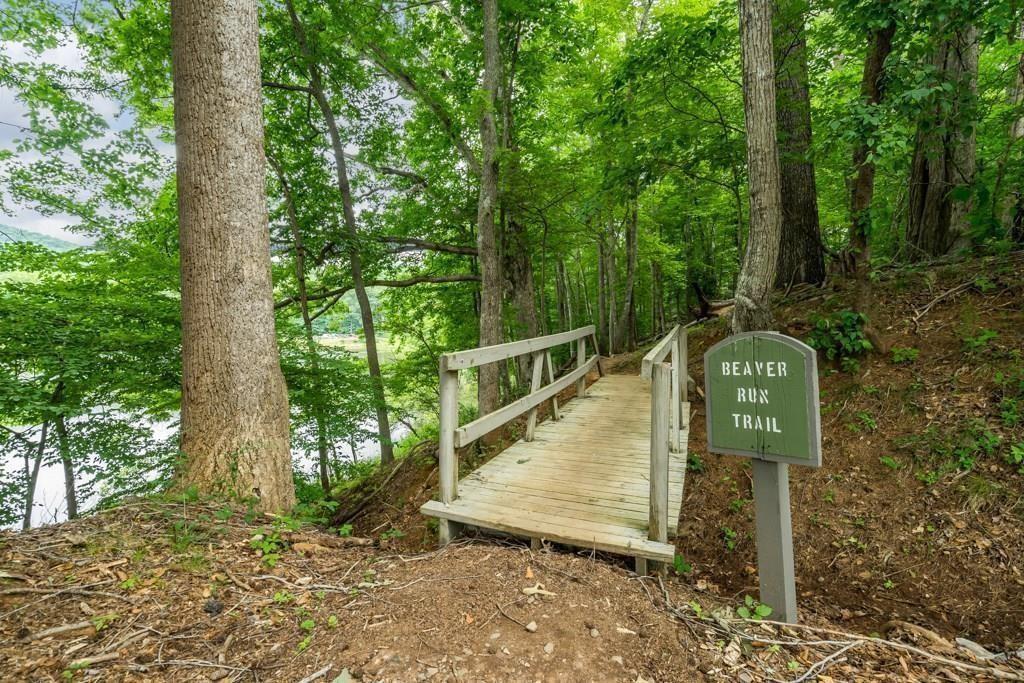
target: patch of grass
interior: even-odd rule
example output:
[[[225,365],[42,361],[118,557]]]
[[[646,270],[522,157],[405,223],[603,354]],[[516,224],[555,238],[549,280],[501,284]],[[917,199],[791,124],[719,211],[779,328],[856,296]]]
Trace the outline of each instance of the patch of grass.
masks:
[[[891,351],[893,364],[899,365],[912,363],[917,360],[920,351],[916,348],[910,347],[893,347]]]
[[[881,456],[879,460],[881,464],[893,470],[898,470],[902,468],[902,464],[892,456]]]

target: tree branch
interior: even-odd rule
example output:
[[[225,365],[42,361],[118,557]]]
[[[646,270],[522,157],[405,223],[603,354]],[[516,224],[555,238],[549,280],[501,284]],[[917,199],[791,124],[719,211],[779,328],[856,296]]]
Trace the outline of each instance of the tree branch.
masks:
[[[365,280],[365,286],[397,288],[403,288],[425,283],[440,284],[463,282],[479,282],[481,278],[475,274],[456,274],[452,275],[421,275],[399,280]],[[307,301],[319,300],[331,298],[339,298],[352,289],[351,284],[346,286],[307,295]],[[299,299],[295,296],[289,296],[275,303],[275,310],[283,308],[294,303]],[[320,315],[325,311],[321,310],[316,315]]]
[[[475,247],[452,245],[433,242],[416,238],[399,236],[382,236],[378,238],[383,243],[401,245],[390,251],[393,253],[399,253],[425,250],[464,255],[476,256],[478,252]]]
[[[456,128],[451,115],[440,101],[428,92],[407,72],[394,62],[383,48],[373,42],[367,42],[364,56],[385,72],[404,90],[431,110],[470,169],[476,176],[481,174],[481,165],[475,154]]]
[[[312,90],[309,86],[304,86],[281,83],[272,81],[262,81],[262,86],[264,87],[304,93],[308,94],[312,94]]]

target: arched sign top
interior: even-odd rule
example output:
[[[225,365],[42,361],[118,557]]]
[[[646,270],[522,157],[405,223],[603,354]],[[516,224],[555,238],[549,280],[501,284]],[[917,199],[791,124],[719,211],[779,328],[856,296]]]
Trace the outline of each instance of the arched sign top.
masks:
[[[731,336],[710,348],[704,355],[708,448],[712,452],[749,457],[769,461],[819,467],[821,463],[821,433],[816,351],[801,341],[775,332],[749,332]]]

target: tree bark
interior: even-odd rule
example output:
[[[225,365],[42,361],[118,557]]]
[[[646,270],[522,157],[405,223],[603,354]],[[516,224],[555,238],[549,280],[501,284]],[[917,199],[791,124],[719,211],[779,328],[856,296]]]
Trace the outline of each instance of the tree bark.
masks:
[[[859,140],[855,147],[853,155],[854,178],[851,189],[851,220],[848,249],[845,268],[855,279],[855,294],[854,309],[866,315],[870,307],[871,294],[869,276],[871,252],[872,207],[876,167],[869,155],[871,150],[866,140]],[[861,98],[866,105],[873,106],[882,102],[885,95],[884,69],[886,60],[892,51],[896,25],[892,22],[886,26],[876,29],[872,32],[863,70],[861,89]]]
[[[28,450],[25,455],[26,485],[25,502],[22,525],[23,531],[31,528],[32,511],[34,506],[34,499],[42,460],[45,452],[49,425],[49,420],[42,423],[39,440],[36,445],[35,457],[30,462]]]
[[[79,516],[74,466],[70,446],[65,418],[62,414],[58,414],[54,421],[55,429],[58,439],[58,448],[64,476],[66,509],[68,520],[75,519]]]
[[[636,275],[638,255],[638,210],[636,192],[631,200],[629,218],[627,222],[625,239],[626,259],[626,277],[621,308],[616,326],[615,349],[621,352],[632,348],[632,344],[635,340],[634,329]]]
[[[797,283],[822,283],[826,277],[820,231],[814,163],[811,157],[812,125],[808,81],[808,70],[805,21],[808,0],[780,0],[776,7],[773,24],[773,38],[776,69],[776,112],[779,155],[782,221],[778,269],[775,285],[782,288]]]
[[[287,5],[296,39],[305,60],[310,79],[310,90],[327,125],[330,143],[334,155],[337,187],[341,196],[353,288],[359,305],[367,355],[367,362],[377,418],[379,444],[382,465],[390,465],[394,460],[393,447],[383,379],[378,355],[372,309],[366,290],[362,269],[362,259],[359,250],[359,232],[356,220],[344,148],[335,116],[323,86],[320,67],[310,49],[305,29],[295,9],[293,1],[288,0]]]
[[[977,90],[978,52],[977,29],[973,26],[965,26],[955,31],[954,35],[943,41],[935,53],[932,64],[944,82],[953,84],[955,91],[953,95],[942,99],[919,125],[910,175],[908,221],[906,238],[909,260],[926,259],[947,254],[970,245],[968,214],[971,209],[971,203],[955,196],[956,189],[969,189],[974,180],[976,143],[973,121],[964,121],[965,109],[969,109]]]
[[[1017,113],[1009,127],[1007,142],[998,162],[995,186],[993,192],[994,214],[998,216],[1010,240],[1014,242],[1024,242],[1024,191],[1019,178],[1004,189],[1007,168],[1014,149],[1024,137],[1024,116],[1020,115],[1020,110],[1024,103],[1024,52],[1021,52],[1013,77],[1013,82],[1008,91],[1008,101]],[[1020,19],[1009,37],[1010,42],[1018,44],[1024,40],[1024,19]]]
[[[482,83],[483,107],[480,118],[480,132],[482,152],[477,227],[477,246],[481,277],[479,340],[480,347],[502,343],[502,272],[495,220],[495,211],[498,204],[498,140],[495,116],[501,71],[498,31],[498,11],[497,0],[482,0],[483,14],[483,40],[484,66]],[[480,416],[492,412],[499,407],[499,382],[500,364],[493,363],[480,366],[478,376],[478,409]]]
[[[259,49],[258,3],[253,0],[171,0],[171,16],[181,270],[182,337],[182,372],[181,449],[186,459],[179,483],[209,494],[255,497],[262,511],[286,511],[294,505],[287,390],[280,367],[273,308],[269,237],[265,190],[265,166]]]
[[[771,329],[774,323],[769,296],[775,283],[781,230],[781,207],[779,165],[776,129],[774,59],[772,43],[772,0],[740,0],[740,17],[745,118],[747,134],[747,155],[749,174],[750,225],[744,262],[737,281],[732,327],[734,333]]]

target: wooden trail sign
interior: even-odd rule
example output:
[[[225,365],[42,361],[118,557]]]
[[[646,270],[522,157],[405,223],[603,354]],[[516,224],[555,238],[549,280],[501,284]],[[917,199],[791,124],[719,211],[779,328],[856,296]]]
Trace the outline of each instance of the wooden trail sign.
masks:
[[[751,457],[766,460],[820,467],[821,442],[819,401],[815,350],[798,340],[774,332],[748,332],[729,337],[707,351],[704,358],[705,368],[708,446],[711,452]]]
[[[761,602],[771,607],[775,619],[795,624],[797,616],[788,474],[789,463],[815,467],[821,466],[821,440],[819,394],[815,351],[799,340],[773,332],[748,332],[729,337],[708,350],[704,356],[708,451],[752,458],[760,594]]]

